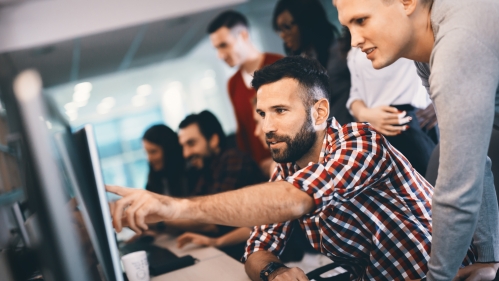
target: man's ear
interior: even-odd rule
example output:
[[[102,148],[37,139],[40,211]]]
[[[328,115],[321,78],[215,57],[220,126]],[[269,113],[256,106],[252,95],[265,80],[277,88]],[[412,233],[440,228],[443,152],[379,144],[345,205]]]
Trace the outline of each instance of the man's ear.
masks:
[[[212,150],[215,150],[219,148],[220,143],[220,139],[218,134],[213,134],[209,141],[209,145]]]
[[[421,5],[422,5],[421,0],[397,0],[401,3],[406,15],[409,16],[413,14],[418,6]]]
[[[319,125],[324,123],[325,122],[326,122],[329,117],[329,103],[328,99],[322,98],[315,103],[314,108],[315,109],[314,113],[315,125]]]
[[[249,33],[247,29],[246,28],[242,28],[239,33],[239,37],[240,35],[241,37],[244,41],[248,41],[249,39]]]

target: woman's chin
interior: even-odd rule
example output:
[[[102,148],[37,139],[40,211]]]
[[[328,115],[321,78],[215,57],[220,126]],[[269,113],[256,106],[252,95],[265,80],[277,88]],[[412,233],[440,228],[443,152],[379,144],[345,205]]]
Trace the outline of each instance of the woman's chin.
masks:
[[[291,51],[295,52],[299,50],[299,46],[293,45],[286,45]]]
[[[162,166],[153,166],[152,169],[156,172],[161,171],[162,170]]]

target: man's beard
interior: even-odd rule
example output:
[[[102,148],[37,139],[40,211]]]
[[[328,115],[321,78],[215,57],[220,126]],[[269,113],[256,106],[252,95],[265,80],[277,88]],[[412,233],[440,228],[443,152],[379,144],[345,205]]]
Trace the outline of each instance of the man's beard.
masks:
[[[215,152],[209,147],[207,147],[207,153],[203,155],[201,154],[194,154],[187,158],[186,165],[188,170],[189,169],[201,170],[209,166],[213,159],[215,155]],[[202,167],[199,167],[193,164],[193,161],[199,159],[202,161]]]
[[[283,149],[273,148],[275,149],[270,148],[270,144],[267,142],[269,145],[273,160],[278,163],[282,163],[295,162],[300,159],[311,149],[315,142],[317,138],[316,133],[312,124],[312,120],[311,116],[307,112],[307,118],[300,130],[294,138],[287,136],[280,136],[272,132],[266,134],[266,139],[271,139],[277,142],[285,142],[288,147]]]

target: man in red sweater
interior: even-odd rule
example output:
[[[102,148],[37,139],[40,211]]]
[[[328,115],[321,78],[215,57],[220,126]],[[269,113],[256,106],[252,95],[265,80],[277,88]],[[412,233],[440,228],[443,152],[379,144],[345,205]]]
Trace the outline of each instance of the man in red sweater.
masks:
[[[248,27],[248,22],[243,14],[233,11],[226,11],[216,17],[208,26],[208,31],[212,44],[217,50],[219,58],[223,60],[231,67],[239,67],[239,69],[230,79],[228,83],[228,92],[232,102],[236,117],[238,126],[238,130],[236,136],[239,149],[249,154],[260,166],[265,175],[269,175],[272,162],[268,148],[264,146],[255,134],[256,123],[253,117],[253,111],[252,100],[257,94],[251,86],[251,82],[255,71],[282,58],[281,55],[260,52],[252,43],[249,36]]]

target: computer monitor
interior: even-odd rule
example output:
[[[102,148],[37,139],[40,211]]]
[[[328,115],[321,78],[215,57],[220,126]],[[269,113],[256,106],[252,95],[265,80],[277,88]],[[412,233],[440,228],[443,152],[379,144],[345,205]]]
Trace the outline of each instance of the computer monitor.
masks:
[[[103,265],[110,274],[111,280],[123,281],[122,271],[120,265],[119,254],[111,219],[111,215],[108,203],[96,142],[95,141],[93,129],[91,125],[87,125],[74,133],[74,139],[78,149],[82,175],[88,180],[88,185],[81,188],[81,192],[88,211],[98,239],[99,247],[102,251],[103,259]]]
[[[99,280],[122,281],[123,279],[115,237],[111,222],[111,217],[101,173],[99,159],[91,128],[88,134],[84,130],[80,133],[72,134],[68,123],[51,100],[46,100],[49,112],[45,122],[50,122],[50,130],[61,165],[61,175],[64,179],[71,198],[77,202],[80,216],[85,226],[86,239],[91,242],[90,252],[94,252],[97,263],[96,271],[93,275],[94,280],[98,275]]]
[[[123,275],[104,184],[96,145],[92,127],[88,125],[72,134],[68,124],[52,101],[42,95],[41,80],[36,71],[24,72],[16,79],[15,96],[17,100],[18,108],[8,111],[7,116],[21,119],[22,150],[26,181],[26,191],[28,202],[35,216],[40,235],[39,243],[33,247],[38,250],[45,280],[94,280],[123,281]],[[150,245],[139,250],[147,250],[150,266],[160,273],[165,262],[178,258],[168,250]]]
[[[58,128],[57,121],[49,107],[47,100],[42,94],[42,83],[39,75],[36,71],[31,70],[23,72],[16,77],[12,93],[4,93],[8,95],[12,95],[13,99],[6,105],[7,117],[19,120],[17,129],[21,136],[22,159],[24,170],[24,187],[29,206],[36,217],[41,240],[33,246],[37,252],[45,280],[83,280],[95,280],[93,267],[94,253],[92,244],[88,243],[89,231],[81,220],[81,214],[76,207],[78,198],[71,198],[70,186],[68,185],[64,174],[61,170],[63,165],[55,144],[53,129]]]

